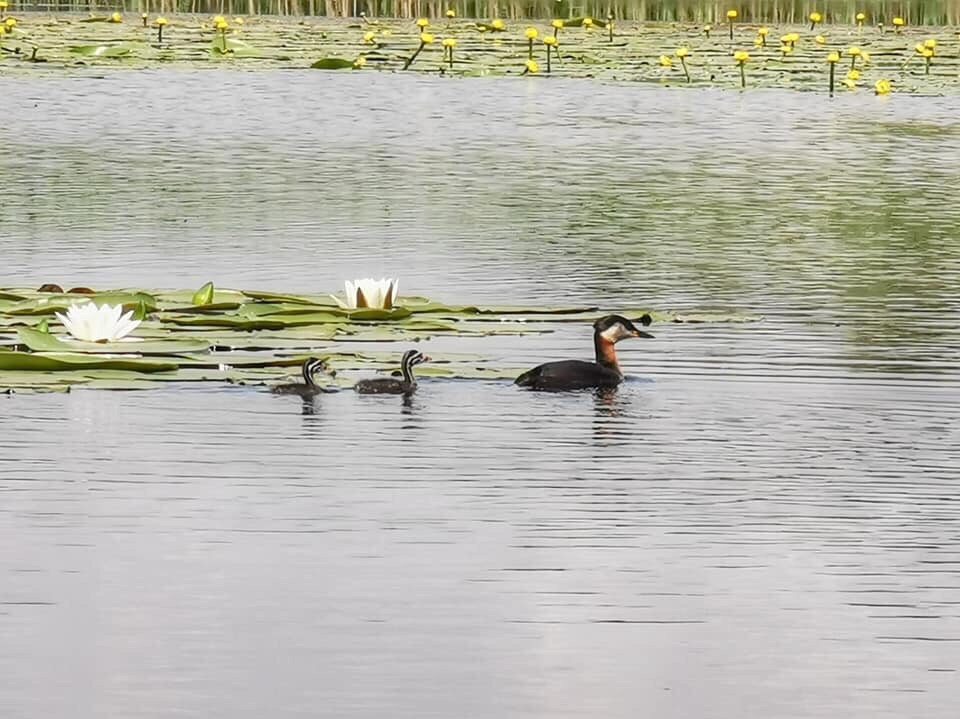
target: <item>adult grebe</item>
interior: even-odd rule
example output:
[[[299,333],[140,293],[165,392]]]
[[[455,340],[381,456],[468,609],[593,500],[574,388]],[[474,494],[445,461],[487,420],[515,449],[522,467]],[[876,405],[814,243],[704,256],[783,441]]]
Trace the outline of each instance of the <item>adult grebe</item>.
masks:
[[[596,361],[566,360],[546,363],[538,366],[522,374],[515,380],[515,384],[537,390],[569,390],[596,387],[612,387],[621,383],[623,379],[614,347],[617,342],[628,337],[643,337],[650,338],[654,336],[637,328],[630,320],[618,315],[608,315],[594,322],[594,344]],[[651,317],[645,314],[638,321],[645,327],[651,323]]]
[[[385,377],[362,380],[355,385],[354,389],[361,394],[411,394],[417,389],[417,383],[413,373],[413,367],[421,363],[430,361],[430,358],[418,350],[409,350],[403,354],[401,362],[402,379],[390,378]]]
[[[305,360],[302,367],[302,375],[305,383],[291,383],[272,386],[271,393],[287,395],[296,395],[306,398],[311,398],[319,394],[336,392],[336,389],[321,386],[316,383],[315,378],[319,373],[324,373],[334,377],[336,372],[330,369],[325,359],[310,357]]]

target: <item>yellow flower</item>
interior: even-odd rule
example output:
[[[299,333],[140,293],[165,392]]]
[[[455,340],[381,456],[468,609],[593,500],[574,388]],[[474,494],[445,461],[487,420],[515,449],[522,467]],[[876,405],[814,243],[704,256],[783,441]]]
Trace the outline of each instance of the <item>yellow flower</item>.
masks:
[[[245,24],[244,18],[240,17],[235,17],[232,22],[236,25],[241,26]]]
[[[860,73],[857,69],[852,69],[847,72],[846,78],[854,82],[860,79]]]
[[[749,53],[745,51],[740,50],[735,52],[733,56],[735,61],[739,64],[742,64],[749,61],[750,57]]]
[[[879,95],[883,95],[890,94],[891,90],[891,84],[889,80],[884,79],[876,80],[875,87],[875,94]]]
[[[550,46],[555,46],[557,43],[557,38],[551,35],[543,37],[543,44]]]
[[[926,49],[923,43],[917,43],[915,46],[915,50],[917,54],[922,55],[923,55]]]
[[[162,27],[167,25],[168,23],[167,19],[161,16],[155,19],[155,21],[156,25]]]
[[[758,36],[754,39],[754,43],[755,47],[761,48],[765,46],[764,40],[762,36]]]
[[[827,62],[833,64],[838,63],[840,59],[840,54],[836,51],[831,51],[827,56]]]
[[[797,33],[791,33],[787,35],[789,42],[794,43],[798,42],[800,39],[800,35]]]
[[[452,19],[456,17],[456,11],[452,9],[448,9],[445,14],[447,18]]]
[[[364,34],[363,39],[365,43],[371,44],[375,44],[375,34],[373,31],[369,31]]]
[[[809,20],[814,24],[822,22],[822,17],[821,13],[817,12],[812,12],[809,16]]]
[[[928,48],[924,48],[921,54],[925,58],[932,58],[934,55],[934,51]]]
[[[588,28],[593,26],[593,19],[590,17],[585,17],[582,22],[583,26]]]
[[[451,48],[455,47],[457,43],[456,39],[452,38],[444,38],[441,45],[445,48]]]
[[[709,24],[708,24],[704,26],[704,31],[705,33],[709,33],[713,28],[713,26]]]
[[[525,31],[525,36],[528,40],[532,40],[537,38],[539,34],[537,29],[533,27],[528,27]]]
[[[493,29],[498,30],[503,30],[505,26],[504,21],[498,18],[493,20],[490,25]]]
[[[228,24],[226,20],[220,17],[215,23],[215,29],[222,32],[229,28]]]
[[[870,55],[867,51],[862,51],[861,54],[861,58],[863,63],[866,64],[870,62]]]
[[[674,55],[679,58],[686,58],[689,54],[689,49],[686,47],[676,48]]]
[[[931,50],[935,50],[937,43],[936,39],[932,38],[928,38],[930,39],[925,40],[923,44],[927,48]]]
[[[901,17],[894,17],[892,21],[894,26],[901,27],[905,25],[905,20]]]
[[[8,30],[15,28],[17,24],[17,19],[10,17],[5,20],[5,24]]]
[[[561,19],[554,19],[551,24],[553,28],[560,29],[564,28],[564,21]]]
[[[843,80],[843,84],[849,89],[853,89],[857,86],[855,81],[850,79],[851,78],[846,78]]]
[[[422,17],[416,20],[416,24],[421,30],[429,25],[429,20]]]
[[[526,68],[526,72],[531,73],[536,73],[540,70],[537,62],[531,59],[528,59],[525,64]]]
[[[733,9],[726,11],[726,15],[727,19],[732,21],[738,17],[738,11]]]
[[[816,43],[821,45],[826,43],[826,38],[822,35],[818,35],[814,38]]]
[[[109,22],[114,23],[122,23],[122,16],[120,12],[115,12],[110,15]]]
[[[434,36],[429,33],[421,33],[420,38],[421,43],[425,45],[434,43]]]
[[[213,18],[213,22],[214,26],[218,25],[218,24],[226,22],[225,18],[221,15],[218,15]]]
[[[7,0],[0,0],[0,10],[4,10],[8,8],[8,4]]]
[[[671,67],[673,63],[672,59],[666,55],[661,55],[659,58],[659,64],[664,67]]]
[[[788,44],[782,44],[780,48],[781,53],[785,55],[792,53],[794,49],[792,45]]]
[[[852,57],[859,57],[861,54],[861,48],[856,46],[852,46],[847,50],[847,54]]]
[[[765,37],[769,34],[769,28],[767,27],[760,27],[757,31],[758,35]]]
[[[358,56],[352,65],[356,68],[360,68],[366,65],[366,58],[362,56]]]
[[[856,20],[861,23],[866,19],[866,15],[862,12],[858,12],[856,15]]]

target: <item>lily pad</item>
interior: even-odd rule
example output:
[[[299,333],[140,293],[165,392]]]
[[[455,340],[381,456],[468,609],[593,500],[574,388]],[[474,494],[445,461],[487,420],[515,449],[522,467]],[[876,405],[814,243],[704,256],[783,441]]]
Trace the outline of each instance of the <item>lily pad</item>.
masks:
[[[115,58],[124,57],[130,54],[134,48],[128,44],[118,44],[116,45],[90,45],[74,46],[70,48],[70,52],[74,54],[86,57],[96,57]]]
[[[328,57],[316,61],[310,65],[311,69],[333,70],[350,69],[355,67],[354,61],[342,58],[332,57]]]
[[[199,340],[172,339],[155,341],[125,341],[105,343],[91,343],[70,339],[62,340],[52,335],[29,328],[19,328],[18,333],[19,341],[33,351],[48,352],[79,352],[93,354],[127,354],[150,355],[167,355],[202,352],[209,349],[209,343]]]

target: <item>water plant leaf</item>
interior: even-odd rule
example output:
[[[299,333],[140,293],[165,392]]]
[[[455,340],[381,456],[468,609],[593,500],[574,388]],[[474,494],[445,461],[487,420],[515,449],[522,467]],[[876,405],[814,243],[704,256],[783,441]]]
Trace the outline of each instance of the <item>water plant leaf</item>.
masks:
[[[78,352],[95,354],[171,355],[207,351],[210,347],[210,343],[197,339],[173,339],[134,341],[126,341],[107,343],[94,343],[58,338],[50,334],[29,328],[19,328],[18,337],[21,344],[36,352]]]
[[[103,45],[86,45],[69,47],[69,51],[74,54],[86,57],[96,57],[117,58],[129,55],[134,48],[128,44],[121,44],[109,45],[105,44]]]
[[[214,286],[213,282],[207,282],[195,292],[191,299],[192,305],[195,306],[202,306],[211,304],[214,296]]]
[[[22,370],[53,371],[72,370],[83,368],[116,369],[147,373],[176,370],[177,365],[169,361],[136,357],[124,358],[112,357],[101,357],[76,353],[29,353],[12,351],[0,348],[0,370]]]
[[[352,69],[354,66],[354,61],[342,58],[332,57],[327,57],[316,61],[310,65],[310,69],[336,70],[345,69]]]

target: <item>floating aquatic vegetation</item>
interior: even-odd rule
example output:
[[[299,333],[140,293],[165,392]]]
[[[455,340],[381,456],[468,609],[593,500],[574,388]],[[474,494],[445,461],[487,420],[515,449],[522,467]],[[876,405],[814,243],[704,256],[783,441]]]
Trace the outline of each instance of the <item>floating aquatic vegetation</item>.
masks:
[[[102,21],[81,23],[82,18],[59,17],[49,23],[47,16],[27,15],[0,36],[0,64],[3,72],[49,72],[86,65],[140,68],[172,63],[192,66],[243,61],[252,67],[401,70],[464,76],[516,75],[530,73],[525,60],[546,61],[543,70],[567,77],[589,77],[601,81],[674,83],[679,86],[741,87],[744,79],[737,64],[728,62],[733,48],[706,25],[677,23],[619,24],[613,43],[609,32],[614,21],[582,17],[539,22],[506,22],[501,20],[456,23],[442,20],[443,52],[431,53],[424,40],[433,40],[434,23],[422,27],[408,20],[288,19],[256,16],[241,24],[235,19],[188,16],[151,17],[143,28],[140,21],[112,23],[109,15],[97,16]],[[776,87],[823,91],[821,45],[825,52],[859,46],[863,52],[855,67],[868,87],[880,79],[895,81],[899,92],[937,94],[960,91],[960,58],[955,51],[955,30],[948,28],[901,24],[898,33],[864,33],[860,24],[851,23],[849,16],[840,24],[818,23],[812,32],[809,24],[763,26],[750,31],[750,88]],[[671,57],[674,69],[665,73],[657,61],[661,53]],[[915,51],[915,46],[931,39],[939,43],[927,53]],[[738,15],[731,24],[735,32],[747,32]],[[546,59],[536,57],[537,41],[543,39]],[[690,55],[682,61],[672,49],[687,47]],[[527,27],[538,32],[535,41],[527,37]],[[546,42],[548,37],[558,38],[563,30],[563,42]],[[924,58],[924,70],[920,70],[915,57]],[[767,42],[770,37],[780,37],[783,43]]]
[[[357,352],[354,347],[386,342],[415,342],[439,335],[481,337],[495,335],[533,334],[553,331],[559,323],[591,323],[603,311],[595,306],[544,307],[451,305],[413,296],[396,298],[396,281],[384,280],[368,291],[392,294],[392,307],[344,307],[329,295],[305,295],[217,288],[209,282],[198,290],[147,290],[129,289],[64,293],[56,284],[44,285],[44,291],[19,288],[0,289],[0,391],[63,390],[73,386],[138,390],[170,382],[227,382],[262,385],[288,374],[312,354],[322,354],[339,373],[337,382],[351,383],[350,372],[383,367],[395,361],[395,353]],[[437,355],[437,365],[426,376],[493,379],[516,376],[518,369],[495,366],[481,356]],[[76,332],[80,339],[65,335],[70,311],[104,312],[103,329]],[[679,316],[652,313],[660,321],[687,322],[753,321],[747,315],[707,313]],[[645,308],[616,308],[631,317],[650,312]],[[137,341],[123,341],[135,327]]]

